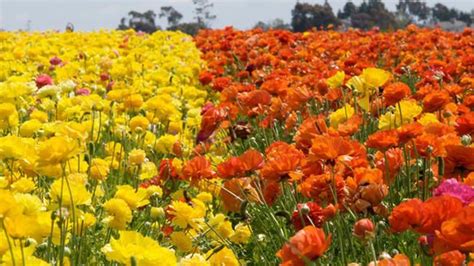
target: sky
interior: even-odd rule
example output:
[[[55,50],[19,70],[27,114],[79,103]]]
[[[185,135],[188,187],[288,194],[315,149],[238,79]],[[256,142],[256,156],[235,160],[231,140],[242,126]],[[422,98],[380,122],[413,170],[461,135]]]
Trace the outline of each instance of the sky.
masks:
[[[161,6],[172,6],[184,15],[182,22],[187,22],[193,20],[193,9],[192,0],[0,0],[0,29],[9,30],[47,30],[52,29],[63,30],[70,21],[74,26],[75,30],[84,31],[91,31],[103,29],[113,29],[117,27],[122,17],[126,16],[131,9],[141,12],[151,9],[158,13]],[[213,12],[218,18],[211,23],[212,28],[220,28],[230,25],[242,29],[247,29],[252,27],[259,21],[267,22],[276,18],[280,18],[289,23],[291,19],[291,11],[297,0],[211,0],[214,4]],[[430,7],[439,2],[451,7],[470,12],[474,7],[474,0],[425,0]],[[347,0],[328,0],[335,13],[344,6]],[[385,0],[384,3],[389,10],[395,10],[395,6],[398,0]],[[325,0],[301,0],[301,2],[317,3],[322,4]],[[156,21],[161,27],[166,26],[165,19]],[[352,0],[357,5],[363,0]]]

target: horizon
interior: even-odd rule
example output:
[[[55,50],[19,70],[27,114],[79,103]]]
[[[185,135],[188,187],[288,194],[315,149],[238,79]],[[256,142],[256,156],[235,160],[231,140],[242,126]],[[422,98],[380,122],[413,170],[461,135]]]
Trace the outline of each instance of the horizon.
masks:
[[[0,0],[0,28],[8,31],[23,30],[41,31],[48,30],[63,30],[70,21],[74,26],[75,30],[84,31],[95,31],[103,29],[116,29],[122,17],[127,17],[129,11],[134,10],[140,12],[151,10],[158,14],[161,6],[172,6],[183,15],[182,22],[189,22],[193,20],[193,11],[194,7],[191,0],[173,0],[151,1],[141,0],[137,1],[125,0],[82,0]],[[211,28],[222,28],[226,26],[232,26],[239,29],[246,29],[251,28],[259,21],[267,22],[280,17],[287,23],[291,23],[291,11],[297,1],[281,0],[274,1],[266,0],[243,0],[239,1],[215,0],[212,11],[217,17],[211,24]],[[438,3],[469,13],[474,8],[474,4],[470,1],[464,0],[455,2],[443,0],[427,0],[427,4],[431,7]],[[335,14],[345,5],[346,0],[329,1]],[[389,11],[394,11],[397,0],[383,1]],[[163,28],[167,27],[164,19],[157,18],[156,24]],[[323,4],[324,0],[302,1],[303,2]],[[358,5],[362,2],[362,0],[351,1]],[[244,12],[245,16],[239,15]]]

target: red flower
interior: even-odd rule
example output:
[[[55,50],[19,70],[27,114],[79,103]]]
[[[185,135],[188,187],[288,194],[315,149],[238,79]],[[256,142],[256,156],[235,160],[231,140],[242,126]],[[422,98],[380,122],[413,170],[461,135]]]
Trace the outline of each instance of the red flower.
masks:
[[[389,85],[385,88],[384,87],[383,95],[386,105],[393,105],[397,103],[401,100],[410,95],[411,92],[409,86],[404,83],[400,82],[396,82]]]
[[[282,261],[281,265],[294,266],[305,266],[305,259],[309,261],[315,260],[323,255],[329,247],[331,240],[331,234],[327,237],[322,229],[312,226],[306,226],[301,230],[297,232],[294,236],[290,238],[289,242],[285,244],[276,254]]]
[[[462,254],[459,250],[455,250],[453,251],[447,252],[442,254],[435,257],[434,262],[434,266],[458,266],[463,265],[464,262],[466,258],[466,255]]]
[[[191,180],[193,183],[202,179],[209,179],[214,177],[215,173],[212,169],[210,161],[208,160],[203,156],[197,156],[187,162],[185,166],[183,168],[182,175],[184,179],[186,179]]]
[[[433,112],[437,111],[441,109],[448,103],[452,100],[451,99],[448,92],[444,91],[435,91],[430,93],[423,98],[423,110],[426,112]]]
[[[374,148],[380,150],[386,150],[390,148],[398,146],[399,142],[398,132],[395,130],[382,130],[376,132],[369,136],[367,141],[366,143],[367,147]]]
[[[292,214],[291,221],[294,226],[296,230],[301,230],[304,226],[309,225],[313,225],[317,227],[322,227],[323,224],[327,219],[332,217],[333,213],[334,206],[331,204],[327,207],[323,209],[317,203],[313,202],[306,202],[308,203],[301,204],[301,203],[297,204],[296,209]]]

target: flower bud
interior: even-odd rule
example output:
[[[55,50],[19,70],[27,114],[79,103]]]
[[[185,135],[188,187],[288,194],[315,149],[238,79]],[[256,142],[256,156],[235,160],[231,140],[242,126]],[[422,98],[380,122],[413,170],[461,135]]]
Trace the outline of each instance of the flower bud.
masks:
[[[375,230],[375,226],[371,220],[367,219],[361,219],[356,222],[353,229],[353,232],[355,236],[361,239],[365,239],[372,236],[373,235]]]

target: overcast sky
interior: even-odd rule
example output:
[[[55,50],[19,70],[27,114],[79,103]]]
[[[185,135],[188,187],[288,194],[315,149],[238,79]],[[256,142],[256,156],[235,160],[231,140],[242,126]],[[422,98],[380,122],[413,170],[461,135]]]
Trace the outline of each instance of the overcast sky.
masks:
[[[193,20],[193,9],[192,0],[87,0],[0,0],[0,28],[10,30],[27,29],[29,23],[31,30],[64,29],[68,21],[74,24],[76,30],[89,31],[103,29],[113,29],[117,27],[121,18],[127,15],[128,11],[133,10],[141,12],[151,9],[158,13],[161,6],[171,5],[184,15],[183,22]],[[281,18],[288,22],[291,18],[291,10],[297,0],[211,0],[214,4],[213,12],[217,15],[217,19],[212,23],[212,27],[219,28],[229,25],[243,29],[251,28],[259,21],[267,21],[277,18]],[[465,11],[469,11],[474,8],[474,0],[427,0],[428,5],[432,6],[438,2]],[[335,13],[345,5],[346,0],[329,0]],[[393,11],[398,0],[384,0],[387,8]],[[325,0],[301,0],[305,2],[322,4]],[[164,19],[156,22],[161,26],[165,26]],[[358,5],[362,0],[353,0]]]

